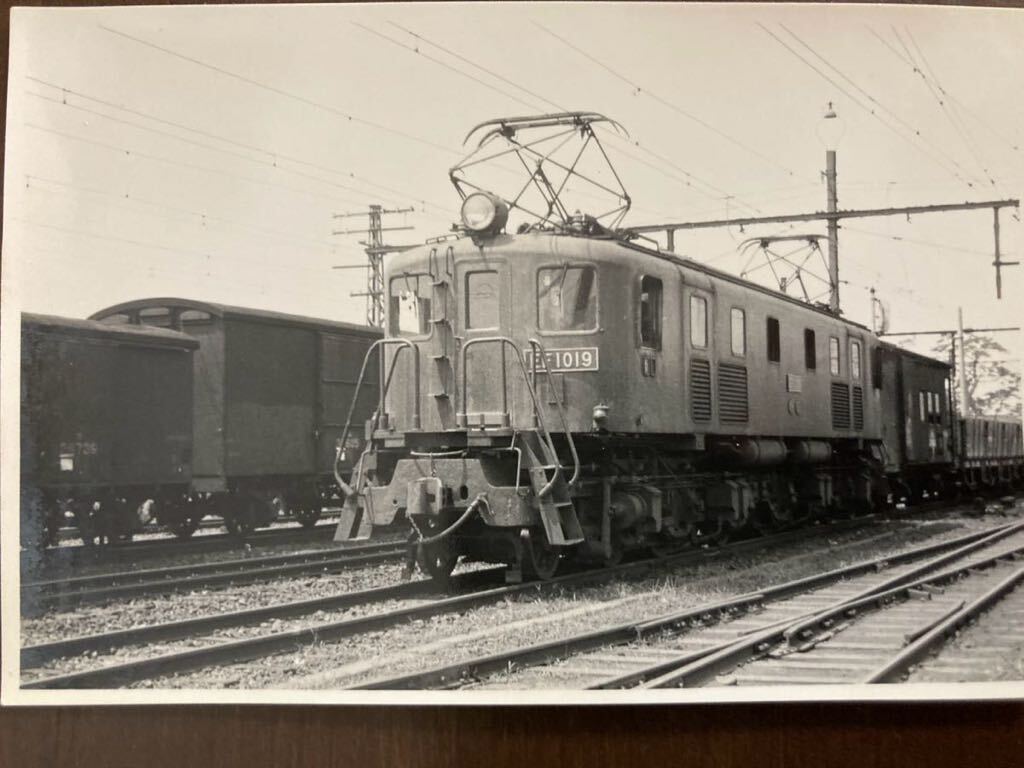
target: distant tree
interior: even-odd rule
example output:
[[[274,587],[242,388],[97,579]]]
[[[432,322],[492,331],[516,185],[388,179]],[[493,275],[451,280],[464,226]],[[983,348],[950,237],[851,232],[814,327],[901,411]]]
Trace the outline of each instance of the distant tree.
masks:
[[[959,366],[965,365],[967,390],[974,414],[1021,416],[1021,374],[1007,364],[1010,353],[996,339],[984,334],[965,334],[966,359],[962,361],[958,345],[956,364],[958,368],[954,381],[954,390],[959,414],[963,412],[963,398],[960,392]],[[934,355],[943,360],[949,360],[952,336],[944,335],[934,346]]]

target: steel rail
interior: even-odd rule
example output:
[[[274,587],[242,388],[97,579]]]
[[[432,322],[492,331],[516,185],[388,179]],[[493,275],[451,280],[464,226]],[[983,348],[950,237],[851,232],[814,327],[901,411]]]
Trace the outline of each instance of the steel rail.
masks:
[[[332,551],[328,556],[274,556],[266,560],[283,560],[278,564],[266,564],[257,559],[232,561],[232,568],[218,569],[215,564],[199,565],[200,574],[167,578],[157,578],[125,584],[110,584],[71,591],[41,592],[31,589],[22,594],[22,613],[50,607],[68,607],[104,601],[109,599],[148,596],[184,590],[227,585],[240,585],[281,577],[328,572],[385,562],[401,557],[406,550],[402,545],[389,545],[368,553],[348,554],[352,550]],[[203,568],[209,568],[214,572],[203,572]],[[187,566],[181,570],[189,571]]]
[[[321,624],[296,630],[270,634],[78,672],[22,683],[22,688],[81,688],[123,685],[142,679],[257,658],[306,644],[328,640],[336,640],[366,632],[391,627],[415,618],[425,618],[489,603],[520,593],[549,591],[559,587],[605,581],[621,575],[667,566],[678,567],[808,538],[810,534],[828,534],[881,522],[877,516],[871,515],[813,529],[799,529],[767,537],[759,537],[711,550],[694,550],[662,558],[655,558],[569,574],[547,581],[501,586],[363,617]],[[268,617],[264,610],[279,610],[284,615],[296,615],[309,609],[316,601],[301,601],[257,610],[256,619],[247,611],[191,620],[195,623],[170,627],[158,625],[115,633],[88,636],[67,641],[75,651],[106,649],[145,639],[161,638],[163,632],[178,636],[184,631],[191,637],[195,630],[239,625],[238,618],[247,623]],[[59,648],[37,646],[24,649],[23,653],[45,660],[56,658]],[[500,567],[463,575],[459,579],[484,578],[504,572]],[[405,585],[374,594],[371,599],[379,601]]]
[[[951,540],[928,545],[901,553],[885,556],[785,583],[767,590],[741,595],[727,600],[701,605],[648,620],[623,623],[564,638],[464,660],[411,674],[377,679],[358,685],[356,689],[376,690],[387,689],[415,689],[450,686],[464,679],[481,676],[513,667],[534,665],[559,659],[584,650],[634,641],[648,635],[670,629],[680,624],[714,615],[729,614],[755,607],[769,600],[776,600],[810,590],[818,586],[894,564],[909,561],[972,542],[1008,526],[1004,525]]]
[[[322,550],[308,550],[283,554],[244,558],[149,569],[142,569],[94,574],[76,577],[21,583],[20,588],[23,592],[28,590],[61,592],[73,588],[85,588],[108,585],[112,586],[132,582],[171,579],[179,575],[197,575],[254,566],[266,566],[299,562],[311,562],[316,559],[331,560],[342,552],[335,548]],[[367,554],[395,548],[404,542],[394,541],[343,549],[344,553]]]
[[[1005,596],[1014,590],[1024,579],[1024,568],[1020,568],[998,584],[970,603],[948,616],[924,634],[916,638],[895,657],[867,676],[862,682],[868,684],[889,683],[900,678],[911,666],[924,658],[936,647],[945,642],[947,638],[957,630],[997,603]]]
[[[729,670],[787,640],[787,633],[812,621],[819,615],[819,610],[813,610],[793,619],[773,624],[735,640],[729,640],[710,648],[681,656],[674,662],[667,662],[663,667],[672,667],[658,676],[646,679],[640,686],[647,688],[686,687],[698,686],[725,671]],[[870,603],[877,604],[883,600],[882,593],[890,591],[894,594],[913,587],[932,583],[938,576],[932,575],[894,587],[884,583],[869,591],[871,596],[858,596],[848,601],[849,607],[855,610]],[[977,562],[971,562],[962,568],[953,570],[957,576],[975,567]],[[1023,525],[1012,526],[1012,533],[1019,533]],[[834,615],[834,608],[830,607],[826,612],[829,617]],[[990,560],[1002,559],[1007,554],[1001,553]],[[960,556],[966,556],[977,549],[973,548]]]
[[[45,561],[68,560],[72,564],[78,564],[83,560],[95,561],[118,560],[139,556],[154,557],[164,554],[179,555],[197,553],[209,550],[224,550],[240,548],[247,544],[258,545],[282,543],[292,539],[304,540],[331,537],[337,521],[328,521],[313,528],[282,528],[258,530],[243,537],[228,533],[213,534],[198,536],[185,540],[170,537],[136,540],[129,542],[115,542],[108,545],[75,545],[57,546],[44,549],[27,549],[21,553],[23,560],[37,560],[42,567],[48,567]]]

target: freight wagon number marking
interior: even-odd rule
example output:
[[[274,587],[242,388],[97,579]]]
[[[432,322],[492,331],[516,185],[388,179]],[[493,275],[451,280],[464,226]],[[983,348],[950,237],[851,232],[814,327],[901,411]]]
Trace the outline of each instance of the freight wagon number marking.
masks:
[[[589,348],[575,348],[546,350],[546,359],[542,362],[540,353],[536,350],[530,351],[529,358],[531,369],[542,370],[546,368],[552,372],[599,371],[599,350],[595,347]]]

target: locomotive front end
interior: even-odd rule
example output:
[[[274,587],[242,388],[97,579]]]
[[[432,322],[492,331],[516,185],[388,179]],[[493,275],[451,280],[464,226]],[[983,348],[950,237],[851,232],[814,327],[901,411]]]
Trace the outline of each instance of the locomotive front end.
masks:
[[[407,520],[423,568],[434,577],[446,577],[461,554],[485,561],[510,563],[512,579],[526,571],[544,576],[557,563],[560,549],[584,540],[569,492],[581,472],[572,433],[592,427],[590,414],[567,414],[564,402],[564,375],[556,378],[551,371],[597,369],[599,345],[583,338],[596,334],[595,268],[564,257],[552,263],[551,235],[508,236],[500,233],[508,213],[501,201],[486,194],[469,195],[462,210],[466,236],[436,242],[391,257],[385,273],[387,334],[369,354],[379,356],[380,401],[366,428],[367,449],[358,460],[351,481],[343,485],[346,500],[336,540],[367,539],[373,528]],[[540,328],[555,327],[580,337],[580,345],[551,352],[530,330],[538,325],[533,302],[522,298],[539,291]]]

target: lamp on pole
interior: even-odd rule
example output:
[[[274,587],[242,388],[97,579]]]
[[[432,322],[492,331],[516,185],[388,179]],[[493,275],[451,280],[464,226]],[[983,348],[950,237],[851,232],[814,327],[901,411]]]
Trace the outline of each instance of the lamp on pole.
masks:
[[[827,213],[834,213],[838,210],[837,191],[836,148],[845,130],[830,101],[822,121],[818,127],[818,135],[826,149],[826,164],[825,177],[827,188]],[[827,223],[829,290],[829,309],[835,316],[840,314],[838,253],[838,219],[830,218]]]

